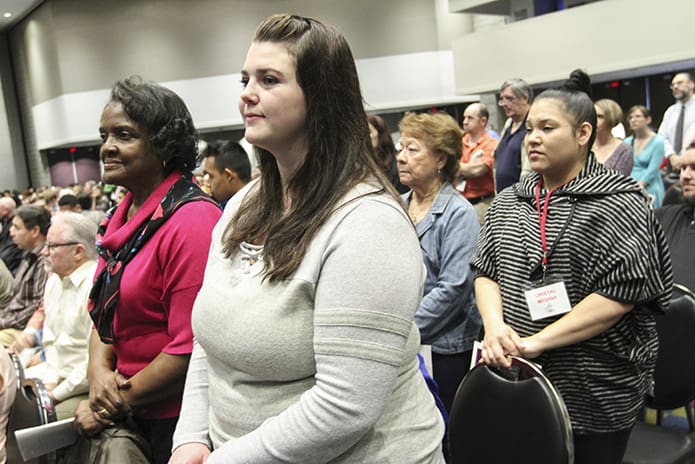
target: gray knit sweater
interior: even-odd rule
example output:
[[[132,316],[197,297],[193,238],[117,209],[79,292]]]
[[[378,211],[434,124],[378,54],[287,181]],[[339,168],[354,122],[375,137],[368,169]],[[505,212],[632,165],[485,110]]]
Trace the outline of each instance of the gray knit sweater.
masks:
[[[188,442],[201,442],[215,449],[207,463],[443,463],[440,444],[445,427],[418,368],[419,333],[412,320],[421,296],[424,273],[417,237],[408,219],[396,201],[384,194],[363,195],[372,189],[363,183],[346,196],[345,203],[318,232],[294,276],[280,284],[262,281],[263,259],[247,260],[254,251],[242,246],[231,260],[224,257],[220,238],[244,195],[254,188],[254,183],[233,198],[215,229],[204,281],[193,310],[193,326],[196,342],[188,373],[181,415],[174,438],[174,448]]]

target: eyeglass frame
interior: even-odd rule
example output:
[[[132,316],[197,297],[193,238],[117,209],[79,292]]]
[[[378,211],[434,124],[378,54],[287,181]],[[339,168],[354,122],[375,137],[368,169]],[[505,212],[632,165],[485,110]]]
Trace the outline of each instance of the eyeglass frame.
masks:
[[[71,246],[80,244],[80,242],[74,242],[54,243],[47,242],[43,245],[49,250],[52,250],[59,247],[67,246]]]
[[[519,99],[519,97],[515,95],[513,96],[508,96],[504,95],[506,96],[500,96],[500,98],[496,104],[500,107],[504,106],[504,102],[511,103]]]

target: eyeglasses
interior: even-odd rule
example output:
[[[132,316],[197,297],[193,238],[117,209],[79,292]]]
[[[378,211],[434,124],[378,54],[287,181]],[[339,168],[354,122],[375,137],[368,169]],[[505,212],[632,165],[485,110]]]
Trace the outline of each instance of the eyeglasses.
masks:
[[[498,102],[498,106],[503,107],[505,102],[507,103],[511,103],[519,98],[515,96],[500,96],[500,100]]]
[[[59,247],[76,245],[80,243],[78,242],[73,242],[57,243],[53,243],[45,242],[45,247],[50,250],[52,250]]]

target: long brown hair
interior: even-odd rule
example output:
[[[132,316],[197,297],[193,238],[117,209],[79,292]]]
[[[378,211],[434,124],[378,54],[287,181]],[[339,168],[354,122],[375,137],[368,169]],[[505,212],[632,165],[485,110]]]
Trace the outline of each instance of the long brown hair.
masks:
[[[313,19],[290,15],[273,15],[260,24],[254,35],[253,42],[271,42],[284,44],[295,59],[298,83],[304,93],[306,102],[308,151],[306,158],[285,187],[290,200],[289,210],[284,214],[283,186],[274,156],[265,150],[255,146],[261,165],[261,177],[258,185],[246,197],[225,230],[223,240],[225,256],[231,257],[243,241],[264,245],[265,278],[272,282],[284,280],[290,277],[300,264],[313,237],[334,211],[341,198],[358,183],[367,180],[372,181],[379,191],[387,191],[397,199],[398,195],[373,159],[371,143],[354,59],[346,39],[333,28]]]
[[[377,115],[368,115],[368,123],[377,130],[378,138],[376,150],[377,161],[382,169],[382,171],[388,174],[392,164],[395,160],[398,153],[396,149],[388,126],[383,118]]]

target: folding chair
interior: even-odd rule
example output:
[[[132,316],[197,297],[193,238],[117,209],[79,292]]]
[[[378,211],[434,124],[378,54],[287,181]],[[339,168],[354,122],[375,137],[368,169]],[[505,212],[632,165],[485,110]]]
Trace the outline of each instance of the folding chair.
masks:
[[[451,411],[449,429],[450,464],[476,463],[499,464],[517,462],[532,462],[538,464],[572,464],[574,455],[572,432],[569,415],[560,395],[538,367],[523,359],[514,357],[510,370],[502,370],[479,364],[468,373],[458,388]]]

